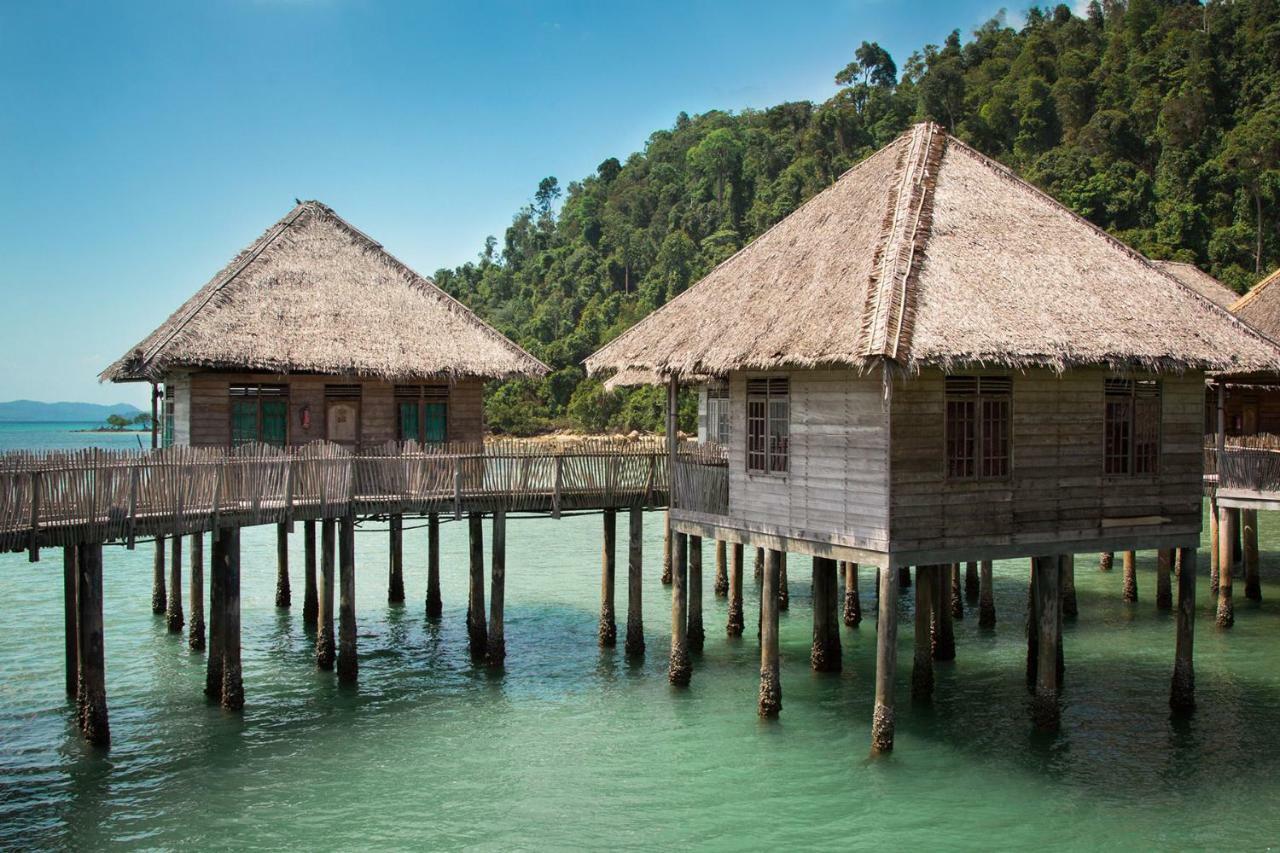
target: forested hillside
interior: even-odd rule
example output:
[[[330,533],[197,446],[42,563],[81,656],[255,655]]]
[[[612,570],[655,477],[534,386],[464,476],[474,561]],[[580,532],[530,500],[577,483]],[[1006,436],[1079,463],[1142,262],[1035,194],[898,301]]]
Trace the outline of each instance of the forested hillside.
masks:
[[[1280,262],[1280,0],[1197,3],[1133,0],[1091,4],[1086,18],[1076,17],[1066,6],[1032,11],[1019,31],[994,18],[965,38],[956,30],[942,46],[928,45],[898,65],[879,45],[864,42],[835,77],[836,93],[824,103],[790,102],[761,111],[678,116],[673,127],[653,133],[642,152],[602,161],[595,173],[562,188],[556,178],[545,178],[502,238],[488,238],[477,262],[437,273],[437,282],[555,369],[546,381],[496,384],[487,395],[487,419],[494,430],[525,433],[562,425],[594,430],[660,427],[662,393],[654,388],[607,394],[596,380],[584,380],[581,359],[690,284],[916,120],[933,119],[1149,256],[1195,262],[1241,292]]]

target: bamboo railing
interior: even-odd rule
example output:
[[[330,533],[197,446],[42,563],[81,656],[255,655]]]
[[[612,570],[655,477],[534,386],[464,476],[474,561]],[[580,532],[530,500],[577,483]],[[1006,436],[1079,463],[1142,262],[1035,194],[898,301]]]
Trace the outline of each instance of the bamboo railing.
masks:
[[[1243,436],[1228,436],[1223,450],[1218,452],[1212,435],[1206,437],[1204,451],[1206,492],[1246,492],[1280,499],[1280,437],[1269,433]]]
[[[234,449],[179,447],[150,451],[20,451],[0,454],[0,551],[30,550],[34,559],[39,547],[114,541],[132,542],[139,535],[184,535],[224,525],[248,526],[355,514],[359,515],[485,512],[494,510],[544,512],[666,504],[668,459],[660,439],[651,441],[586,440],[566,446],[519,440],[437,446],[389,444],[356,452],[336,444],[317,443],[294,449],[252,444]]]
[[[729,487],[727,449],[722,445],[708,443],[683,445],[677,451],[674,485],[674,505],[681,510],[713,515],[727,515],[729,508]]]

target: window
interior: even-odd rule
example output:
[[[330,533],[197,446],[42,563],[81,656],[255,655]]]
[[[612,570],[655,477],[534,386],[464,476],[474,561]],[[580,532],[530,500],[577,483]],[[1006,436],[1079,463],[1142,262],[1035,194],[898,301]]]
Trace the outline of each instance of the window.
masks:
[[[784,378],[747,380],[747,469],[754,472],[785,473],[788,469],[789,437],[789,401],[788,380]]]
[[[1104,431],[1104,473],[1108,475],[1146,475],[1158,473],[1161,410],[1159,381],[1152,380],[1106,379],[1105,388]]]
[[[946,393],[945,426],[946,478],[951,479],[1001,479],[1009,476],[1011,471],[1011,377],[948,376],[945,380]]]
[[[400,441],[416,441],[422,444],[439,444],[447,441],[447,405],[449,390],[447,386],[407,386],[401,385],[394,388],[397,412],[397,436]]]
[[[721,445],[727,445],[729,441],[730,423],[730,417],[729,398],[727,385],[723,383],[713,383],[707,387],[706,437],[708,441],[717,443]]]
[[[231,409],[231,443],[233,447],[256,442],[282,447],[287,443],[288,391],[286,385],[230,385]]]

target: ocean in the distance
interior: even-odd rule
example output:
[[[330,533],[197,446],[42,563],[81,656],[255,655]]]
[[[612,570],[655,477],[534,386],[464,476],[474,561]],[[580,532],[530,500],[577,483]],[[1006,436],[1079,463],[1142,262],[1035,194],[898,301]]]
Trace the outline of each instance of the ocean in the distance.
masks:
[[[102,422],[0,422],[0,452],[12,450],[34,450],[79,449],[97,447],[111,449],[137,449],[150,446],[150,431],[96,432],[96,428],[102,426]]]

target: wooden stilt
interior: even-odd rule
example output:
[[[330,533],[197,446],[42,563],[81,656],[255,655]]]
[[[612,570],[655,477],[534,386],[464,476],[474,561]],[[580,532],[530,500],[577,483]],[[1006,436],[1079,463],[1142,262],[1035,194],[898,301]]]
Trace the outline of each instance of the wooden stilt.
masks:
[[[1056,731],[1060,723],[1058,649],[1061,643],[1061,631],[1062,623],[1060,593],[1060,580],[1061,561],[1059,556],[1035,557],[1033,564],[1033,573],[1035,577],[1036,619],[1038,630],[1038,660],[1033,711],[1035,725],[1041,730]]]
[[[485,596],[484,583],[483,530],[483,516],[479,513],[470,513],[469,518],[469,541],[470,545],[469,576],[469,590],[467,620],[467,627],[470,644],[470,650],[473,657],[483,658],[486,650],[487,632],[484,604]]]
[[[722,540],[715,540],[715,562],[714,595],[718,597],[727,597],[728,589],[727,543]]]
[[[615,613],[616,533],[616,511],[612,509],[604,509],[603,516],[602,569],[601,586],[601,605],[598,630],[599,644],[603,647],[615,647],[617,633]]]
[[[932,615],[933,633],[932,653],[935,661],[953,661],[956,655],[953,622],[953,611],[951,604],[954,600],[955,587],[947,582],[949,573],[954,581],[958,566],[952,565],[950,574],[947,565],[938,565],[933,567],[932,589],[934,597],[934,607]]]
[[[1123,601],[1135,604],[1138,600],[1138,591],[1136,575],[1136,552],[1126,550],[1123,554]]]
[[[688,573],[687,578],[688,600],[688,620],[687,641],[690,652],[701,652],[705,642],[705,633],[703,621],[702,566],[702,538],[698,536],[688,536]]]
[[[980,587],[978,563],[975,561],[970,561],[966,563],[965,586],[965,596],[969,604],[977,603],[980,592]]]
[[[153,566],[152,610],[155,615],[165,614],[167,602],[165,574],[166,568],[165,540],[163,536],[155,536],[155,552]]]
[[[440,586],[439,555],[439,517],[437,513],[429,513],[428,518],[428,571],[426,605],[426,616],[430,619],[439,619],[442,614],[442,600]]]
[[[892,751],[894,743],[895,722],[894,703],[894,687],[896,676],[897,626],[897,570],[891,567],[884,567],[877,570],[879,595],[878,605],[875,702],[871,737],[873,753],[886,753]]]
[[[289,525],[285,522],[277,523],[277,581],[275,597],[275,607],[280,608],[287,608],[291,606],[291,590],[289,574],[288,539]]]
[[[318,587],[318,609],[316,639],[316,663],[321,670],[333,670],[335,659],[334,605],[335,601],[335,520],[331,518],[324,518],[321,525],[321,566]]]
[[[316,521],[307,519],[304,523],[304,600],[302,618],[305,630],[314,632],[318,613],[316,534]]]
[[[241,659],[241,632],[240,593],[241,579],[240,556],[240,530],[236,527],[224,527],[216,530],[213,547],[213,573],[221,576],[221,611],[220,620],[222,671],[221,706],[227,710],[237,711],[243,708],[244,700]]]
[[[190,540],[190,621],[188,631],[188,644],[191,649],[197,651],[204,650],[206,645],[206,627],[204,611],[204,585],[203,532],[192,533]]]
[[[78,641],[76,698],[79,727],[87,741],[96,746],[107,746],[110,742],[110,731],[105,686],[105,658],[103,624],[102,550],[101,543],[77,545],[75,561],[76,570],[77,636]]]
[[[733,548],[729,582],[728,603],[728,615],[726,631],[728,636],[733,637],[741,636],[744,631],[743,588],[744,574],[744,545],[740,543],[734,543]]]
[[[1210,543],[1209,545],[1210,567],[1209,590],[1211,598],[1216,601],[1219,593],[1220,563],[1220,548],[1219,523],[1220,513],[1216,498],[1211,496],[1209,504]]]
[[[505,510],[497,509],[493,514],[490,598],[490,613],[486,651],[486,661],[491,666],[501,666],[505,658],[504,614],[505,592]],[[612,626],[612,567],[610,567],[610,588],[609,592],[610,622]]]
[[[1258,530],[1258,510],[1241,510],[1240,517],[1242,527],[1243,549],[1243,565],[1245,584],[1245,595],[1246,599],[1260,602],[1262,598],[1260,586]]]
[[[1156,606],[1158,610],[1168,610],[1172,608],[1171,574],[1174,558],[1174,548],[1158,549],[1157,556],[1156,587]]]
[[[779,660],[779,617],[781,552],[771,549],[767,552],[766,565],[762,582],[761,609],[761,660],[758,711],[761,717],[771,718],[778,715],[782,707]]]
[[[171,633],[180,634],[185,624],[182,600],[182,562],[183,552],[181,535],[173,536],[170,542],[170,569],[166,615],[167,630]]]
[[[778,587],[779,598],[778,605],[779,611],[784,612],[789,611],[789,589],[787,552],[780,552],[780,563]]]
[[[753,570],[754,572],[754,581],[758,584],[762,583],[765,563],[765,549],[757,547],[755,550],[755,557]]]
[[[629,508],[628,600],[627,627],[625,646],[625,653],[630,656],[643,655],[645,650],[642,609],[643,557],[643,508],[637,505]]]
[[[355,683],[358,673],[357,644],[357,630],[355,606],[355,548],[354,544],[355,516],[349,513],[341,518],[339,550],[339,615],[337,671],[339,682]]]
[[[952,617],[959,620],[964,618],[964,603],[961,582],[961,569],[959,563],[954,563],[951,567],[950,600],[950,608]]]
[[[1233,519],[1231,543],[1232,548],[1231,553],[1231,558],[1233,567],[1240,566],[1243,562],[1243,543],[1242,534],[1243,530],[1242,515],[1242,510],[1238,508],[1231,508],[1231,512]]]
[[[912,688],[911,696],[913,700],[928,701],[932,696],[934,679],[931,628],[935,598],[933,590],[934,573],[931,566],[917,566],[915,570],[915,601],[914,652],[911,684]]]
[[[63,548],[64,614],[64,646],[65,668],[65,685],[67,696],[73,699],[77,696],[78,676],[78,654],[79,642],[77,629],[78,615],[78,605],[76,589],[77,581],[77,546],[67,546]]]
[[[403,603],[405,599],[403,569],[403,515],[396,513],[389,517],[389,562],[388,603],[393,604]]]
[[[664,534],[661,581],[663,585],[672,585],[672,546],[673,542],[669,508],[664,513]]]
[[[842,667],[842,654],[837,607],[838,585],[836,560],[814,557],[812,561],[813,627],[811,653],[811,667],[818,672],[839,672]]]
[[[910,588],[912,584],[911,568],[904,566],[898,569],[898,581],[897,586],[900,591]]]
[[[1232,583],[1233,569],[1231,557],[1232,546],[1235,539],[1234,530],[1235,517],[1231,509],[1222,506],[1219,510],[1219,584],[1216,623],[1219,628],[1231,628],[1234,623],[1234,608],[1232,596]]]
[[[1175,714],[1187,714],[1195,709],[1195,694],[1193,656],[1195,609],[1195,581],[1197,552],[1195,548],[1183,548],[1177,557],[1181,568],[1178,574],[1178,603],[1176,617],[1176,646],[1175,661],[1171,684],[1170,705]]]
[[[843,610],[843,623],[849,627],[857,627],[862,620],[862,616],[858,584],[858,563],[846,560],[842,563],[845,585],[845,590]]]
[[[219,569],[218,564],[220,558],[218,529],[212,532],[209,568],[209,576],[208,648],[207,653],[205,695],[212,700],[221,701],[223,685],[223,625],[225,612],[224,591],[225,572]]]
[[[1034,692],[1037,677],[1039,662],[1039,642],[1040,632],[1038,616],[1036,585],[1038,579],[1034,569],[1035,563],[1034,557],[1028,583],[1026,613],[1026,626],[1025,630],[1027,647],[1025,666],[1025,678],[1026,686],[1029,691]]]
[[[985,629],[993,629],[996,623],[996,614],[994,604],[993,577],[993,570],[992,561],[981,561],[980,568],[979,617],[979,627]]]
[[[673,532],[672,565],[672,602],[671,621],[672,635],[668,677],[671,684],[686,686],[691,681],[691,668],[687,640],[688,614],[687,585],[687,536],[683,533]]]

